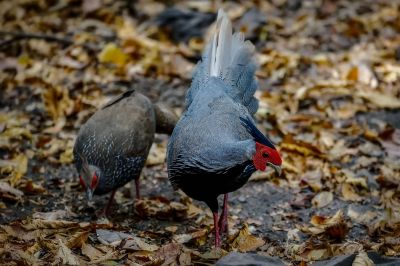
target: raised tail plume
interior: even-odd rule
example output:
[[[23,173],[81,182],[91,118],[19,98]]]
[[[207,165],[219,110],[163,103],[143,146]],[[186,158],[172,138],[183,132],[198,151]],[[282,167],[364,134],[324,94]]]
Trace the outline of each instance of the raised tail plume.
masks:
[[[244,35],[240,32],[232,34],[232,27],[231,22],[226,13],[220,8],[218,15],[216,26],[216,32],[214,33],[203,54],[202,61],[198,64],[191,87],[187,94],[186,103],[188,107],[198,91],[205,83],[211,77],[216,77],[222,79],[226,84],[230,85],[231,89],[228,93],[234,100],[240,102],[248,108],[252,115],[258,110],[258,101],[254,98],[254,94],[258,86],[255,76],[256,65],[253,57],[255,48],[252,43],[244,40]]]

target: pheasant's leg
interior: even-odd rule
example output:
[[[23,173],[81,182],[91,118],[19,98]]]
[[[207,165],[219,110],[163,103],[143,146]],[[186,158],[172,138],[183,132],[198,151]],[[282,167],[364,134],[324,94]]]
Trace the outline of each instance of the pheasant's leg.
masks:
[[[136,199],[139,200],[140,198],[140,189],[139,182],[139,178],[138,178],[136,179],[135,180],[136,195]]]
[[[215,247],[220,247],[221,243],[220,242],[220,238],[218,222],[218,212],[213,212],[214,227],[215,239]]]
[[[228,193],[226,194],[224,194],[223,207],[219,220],[219,226],[220,234],[226,232],[227,236],[229,234],[228,229]]]
[[[101,211],[100,216],[109,216],[110,212],[110,209],[113,203],[114,195],[115,197],[116,190],[113,190],[111,194],[108,202],[106,206],[102,212]]]

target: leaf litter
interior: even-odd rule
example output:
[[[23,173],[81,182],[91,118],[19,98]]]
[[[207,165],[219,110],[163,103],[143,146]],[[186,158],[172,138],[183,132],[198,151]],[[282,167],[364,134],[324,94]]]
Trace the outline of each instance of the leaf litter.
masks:
[[[20,264],[41,265],[45,263],[77,265],[92,264],[172,265],[211,264],[230,251],[253,252],[299,263],[325,259],[339,255],[357,253],[353,265],[373,265],[365,252],[371,250],[387,256],[400,256],[400,168],[399,164],[400,122],[399,14],[399,4],[392,1],[369,2],[357,1],[324,1],[320,2],[280,1],[249,3],[229,1],[222,4],[233,20],[233,25],[255,43],[260,68],[258,72],[260,108],[257,114],[260,129],[268,133],[283,155],[284,179],[277,179],[270,173],[256,173],[246,187],[233,194],[229,224],[231,231],[222,249],[212,249],[212,218],[205,207],[170,189],[166,179],[165,156],[167,137],[157,135],[141,179],[147,194],[139,201],[133,202],[127,187],[120,190],[116,197],[115,215],[108,221],[95,220],[95,210],[106,199],[102,196],[94,204],[86,204],[72,165],[72,149],[76,133],[82,123],[111,97],[131,87],[182,112],[184,90],[189,84],[192,71],[210,32],[217,8],[209,1],[184,1],[174,4],[181,9],[169,9],[165,3],[157,1],[142,1],[136,2],[99,0],[69,1],[29,1],[4,1],[0,3],[0,60],[2,96],[0,104],[0,259],[2,263],[16,262]],[[259,202],[264,194],[265,206]]]

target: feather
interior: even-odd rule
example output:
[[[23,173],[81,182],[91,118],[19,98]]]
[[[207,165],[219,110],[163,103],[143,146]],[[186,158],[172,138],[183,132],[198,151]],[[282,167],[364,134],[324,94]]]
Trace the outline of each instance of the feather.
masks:
[[[259,130],[254,124],[251,120],[251,119],[247,117],[245,118],[241,117],[240,119],[243,125],[246,129],[253,137],[255,141],[265,145],[271,148],[275,149],[274,144],[262,133]]]
[[[247,107],[252,116],[254,114],[258,106],[254,97],[254,93],[258,86],[255,77],[256,65],[253,57],[255,49],[251,42],[245,41],[244,34],[240,32],[236,33],[232,33],[232,24],[226,13],[221,8],[218,13],[216,24],[216,29],[203,54],[201,62],[197,65],[192,84],[186,95],[186,109],[190,105],[200,90],[206,90],[206,93],[213,93],[209,87],[205,85],[211,77],[220,78],[227,86],[226,93],[235,101]],[[220,88],[225,90],[223,85]]]

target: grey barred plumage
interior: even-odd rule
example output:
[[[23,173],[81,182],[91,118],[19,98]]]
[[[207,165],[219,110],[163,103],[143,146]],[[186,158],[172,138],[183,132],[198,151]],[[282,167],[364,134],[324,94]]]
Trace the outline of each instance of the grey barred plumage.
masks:
[[[88,120],[80,129],[74,147],[74,154],[75,164],[79,174],[83,186],[84,186],[89,197],[93,194],[102,194],[114,191],[118,188],[123,186],[130,181],[139,178],[142,169],[144,165],[154,138],[156,128],[163,133],[171,131],[176,122],[177,118],[165,107],[161,109],[152,103],[147,97],[132,90],[129,90],[112,100],[94,114]]]

